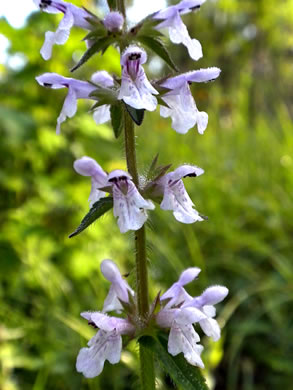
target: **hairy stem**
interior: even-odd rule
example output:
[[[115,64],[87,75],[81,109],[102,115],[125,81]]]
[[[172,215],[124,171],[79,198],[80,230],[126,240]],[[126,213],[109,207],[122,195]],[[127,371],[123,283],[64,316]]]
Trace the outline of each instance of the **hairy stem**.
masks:
[[[141,327],[144,327],[149,312],[148,293],[148,278],[147,267],[146,244],[146,237],[145,226],[135,232],[136,264],[136,276],[137,296],[137,300],[139,320]],[[139,183],[136,159],[135,134],[134,124],[127,111],[124,107],[124,126],[125,144],[126,158],[128,170],[131,175],[136,186],[139,188]],[[148,350],[144,346],[140,345],[140,362],[141,388],[144,390],[151,390],[155,389],[155,378],[153,354]]]

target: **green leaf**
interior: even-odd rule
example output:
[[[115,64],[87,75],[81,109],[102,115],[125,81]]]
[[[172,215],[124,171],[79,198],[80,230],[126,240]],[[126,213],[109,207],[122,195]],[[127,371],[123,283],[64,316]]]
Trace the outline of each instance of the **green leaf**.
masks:
[[[99,102],[103,100],[103,104],[114,104],[117,100],[117,93],[110,89],[97,86],[95,90],[92,92],[91,92],[89,96],[91,97],[95,97],[97,98]]]
[[[73,237],[79,234],[89,226],[113,207],[113,198],[111,197],[104,197],[94,203],[90,210],[82,220],[80,224],[76,230],[72,233],[69,236],[69,238]]]
[[[168,51],[162,41],[157,37],[153,37],[142,35],[144,36],[138,35],[137,38],[140,42],[151,50],[155,53],[167,63],[172,70],[178,71],[178,69],[174,63]]]
[[[71,70],[71,72],[75,71],[76,70],[86,62],[95,54],[101,51],[103,54],[109,46],[114,42],[115,42],[115,38],[110,36],[111,37],[102,37],[95,42],[83,55],[79,61]]]
[[[127,111],[131,117],[134,122],[139,126],[142,124],[144,117],[144,109],[136,109],[132,107],[125,103],[124,103],[126,107]]]
[[[119,138],[124,126],[124,119],[123,112],[123,108],[121,104],[115,104],[110,107],[111,121],[115,137],[115,138]]]
[[[101,39],[101,37],[106,37],[108,32],[102,23],[96,23],[93,30],[88,33],[82,40],[84,41],[94,39]]]
[[[116,1],[117,0],[107,0],[108,5],[111,11],[115,10],[117,8]]]
[[[184,390],[208,390],[208,388],[205,379],[202,375],[199,368],[191,365],[186,361],[182,353],[176,356],[169,354],[167,350],[167,342],[166,335],[160,333],[156,338],[149,336],[144,336],[139,339],[139,341],[141,344],[155,352],[159,362],[160,362],[164,369],[170,376],[178,386],[179,386]]]
[[[156,20],[151,17],[153,15],[148,15],[148,16],[139,22],[138,24],[131,28],[130,33],[132,36],[139,35],[137,36],[157,37],[163,38],[164,36],[161,32],[155,29],[156,26],[160,23],[161,23],[161,20]]]

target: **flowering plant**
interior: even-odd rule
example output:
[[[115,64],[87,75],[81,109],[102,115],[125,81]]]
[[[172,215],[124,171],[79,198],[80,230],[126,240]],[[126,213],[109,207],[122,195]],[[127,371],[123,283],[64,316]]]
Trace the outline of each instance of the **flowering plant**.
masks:
[[[171,125],[176,132],[184,134],[196,125],[199,133],[203,134],[208,124],[208,114],[198,110],[189,87],[191,83],[214,81],[220,74],[220,69],[214,67],[180,73],[163,43],[161,30],[167,28],[172,43],[184,45],[193,61],[202,58],[202,48],[199,41],[190,37],[182,18],[184,14],[197,11],[206,0],[185,0],[150,15],[130,29],[127,25],[124,0],[108,0],[109,11],[102,20],[91,12],[61,0],[34,0],[41,10],[50,13],[60,13],[64,15],[56,31],[47,31],[41,54],[46,61],[50,59],[54,44],[65,44],[74,25],[87,31],[85,38],[87,49],[72,71],[81,67],[96,53],[104,53],[111,44],[120,52],[121,64],[121,78],[103,71],[95,72],[89,81],[66,77],[53,73],[46,73],[35,78],[42,87],[57,89],[67,88],[68,92],[57,121],[57,134],[67,118],[71,118],[77,113],[77,99],[88,99],[94,102],[92,109],[93,117],[97,124],[111,121],[115,137],[124,136],[127,171],[116,169],[108,173],[91,157],[82,156],[73,163],[76,172],[91,179],[89,202],[90,209],[77,228],[69,237],[76,236],[105,213],[112,209],[121,233],[134,231],[136,255],[136,287],[135,292],[122,276],[116,264],[110,260],[103,260],[100,270],[111,286],[101,311],[80,313],[90,326],[98,329],[96,334],[78,354],[76,369],[86,377],[91,378],[101,374],[106,360],[113,364],[119,363],[122,347],[122,338],[139,340],[141,389],[155,389],[154,354],[174,380],[185,389],[202,389],[207,388],[200,371],[191,366],[203,368],[204,363],[200,355],[203,349],[196,328],[201,328],[204,334],[216,341],[220,338],[220,326],[214,317],[216,313],[214,305],[222,301],[229,293],[225,286],[210,286],[199,296],[192,298],[183,287],[197,278],[201,270],[195,267],[186,269],[180,277],[162,296],[159,291],[151,306],[149,302],[145,223],[158,203],[162,210],[172,211],[175,219],[181,223],[189,224],[206,219],[196,209],[184,186],[183,178],[194,178],[203,174],[204,170],[194,165],[184,164],[169,172],[171,165],[158,166],[158,156],[153,160],[147,178],[138,172],[136,159],[135,136],[135,125],[141,125],[146,111],[154,111],[160,104],[160,116],[171,117]],[[152,81],[146,73],[144,66],[148,59],[146,49],[152,51],[168,64],[173,73],[167,77]],[[182,364],[181,352],[186,360]]]

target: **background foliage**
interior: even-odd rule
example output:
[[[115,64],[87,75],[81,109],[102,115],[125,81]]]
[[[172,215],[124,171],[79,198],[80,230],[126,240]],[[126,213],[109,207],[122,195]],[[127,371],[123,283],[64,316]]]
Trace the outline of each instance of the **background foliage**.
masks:
[[[230,296],[219,308],[221,324],[225,324],[222,340],[210,343],[203,337],[206,374],[213,389],[241,390],[292,389],[293,333],[292,306],[293,292],[292,239],[293,227],[293,164],[292,85],[293,7],[291,1],[257,0],[209,0],[198,14],[184,17],[191,35],[197,37],[203,44],[204,58],[197,63],[189,61],[184,47],[172,46],[174,60],[182,70],[216,65],[222,69],[221,78],[212,84],[194,86],[193,91],[198,107],[209,113],[210,122],[205,135],[201,136],[193,129],[184,137],[171,129],[169,120],[161,119],[158,113],[148,114],[142,126],[137,129],[140,169],[144,170],[158,151],[162,165],[172,162],[174,168],[187,161],[205,168],[206,174],[195,180],[186,179],[186,185],[199,211],[209,216],[209,221],[192,225],[183,225],[175,221],[172,215],[157,208],[149,223],[149,254],[153,296],[174,282],[183,269],[190,266],[198,266],[203,270],[200,279],[189,288],[190,293],[197,294],[207,285],[219,283],[230,287]],[[107,363],[102,376],[88,381],[75,372],[75,359],[79,349],[93,333],[79,316],[80,311],[100,309],[108,288],[99,271],[99,263],[105,258],[111,258],[118,262],[125,272],[130,272],[129,281],[134,284],[132,234],[121,235],[111,213],[77,237],[67,239],[88,209],[89,180],[75,174],[72,168],[73,160],[83,155],[94,157],[107,170],[125,167],[122,140],[115,141],[109,125],[96,126],[88,112],[89,106],[80,101],[77,117],[67,121],[60,136],[55,135],[55,121],[65,96],[65,91],[46,90],[35,83],[34,77],[45,72],[56,72],[70,77],[69,69],[78,61],[84,49],[83,31],[73,30],[67,45],[55,48],[52,60],[44,63],[39,54],[45,31],[56,27],[58,17],[37,13],[32,14],[26,26],[17,30],[13,29],[4,18],[0,19],[0,32],[10,40],[9,54],[22,56],[25,65],[17,68],[1,65],[0,72],[1,191],[0,238],[1,267],[0,280],[0,388],[5,390],[84,389],[118,390],[136,388],[137,348],[133,342],[123,354],[121,364],[113,366]],[[95,56],[73,76],[85,79],[98,69],[119,73],[119,55],[110,48],[104,56]],[[160,371],[158,389],[176,388]],[[150,58],[148,74],[158,78],[158,61]],[[93,9],[93,1],[82,1],[83,5]],[[163,67],[160,71],[167,75],[169,70]]]

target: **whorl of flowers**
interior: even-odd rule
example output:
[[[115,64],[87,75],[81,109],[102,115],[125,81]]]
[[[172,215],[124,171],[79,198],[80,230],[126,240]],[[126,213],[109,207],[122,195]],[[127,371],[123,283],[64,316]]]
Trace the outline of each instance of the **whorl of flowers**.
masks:
[[[182,352],[186,360],[192,365],[203,368],[204,364],[200,356],[203,349],[200,343],[200,337],[196,330],[198,325],[206,335],[216,341],[220,338],[220,326],[214,318],[216,314],[214,305],[222,301],[228,295],[228,289],[223,286],[212,286],[208,288],[198,297],[192,297],[185,291],[184,286],[196,279],[200,272],[199,268],[193,267],[184,271],[177,282],[172,285],[161,297],[156,303],[160,309],[156,314],[153,310],[148,319],[148,323],[154,323],[154,329],[169,330],[168,345],[168,352],[174,356]],[[76,365],[77,371],[89,378],[97,376],[102,372],[106,359],[112,364],[117,364],[120,360],[122,349],[122,336],[126,336],[130,339],[136,337],[138,330],[136,325],[139,321],[138,314],[135,310],[136,295],[120,273],[119,269],[113,261],[106,259],[101,264],[101,269],[103,276],[112,283],[102,311],[84,312],[80,315],[87,320],[89,325],[97,329],[97,333],[90,340],[87,347],[82,348],[78,355]],[[105,314],[109,311],[118,313],[119,317]]]

